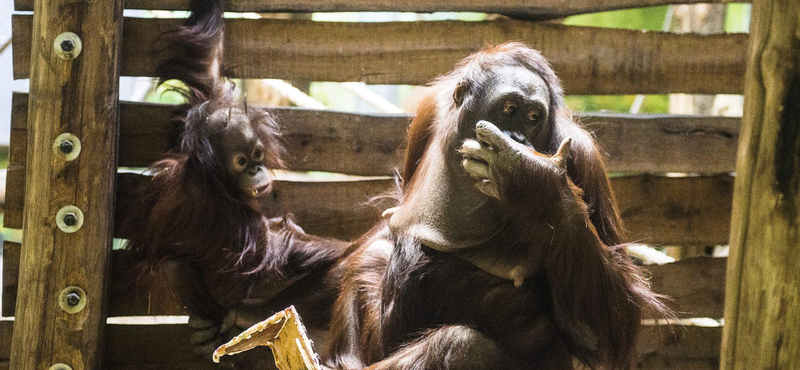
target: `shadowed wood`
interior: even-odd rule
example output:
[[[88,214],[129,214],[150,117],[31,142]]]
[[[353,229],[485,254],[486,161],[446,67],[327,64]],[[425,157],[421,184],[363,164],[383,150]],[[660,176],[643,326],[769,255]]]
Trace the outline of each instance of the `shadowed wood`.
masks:
[[[741,138],[739,147],[730,239],[731,243],[730,263],[727,272],[727,300],[725,310],[726,326],[724,331],[721,355],[721,370],[772,369],[796,369],[800,364],[800,242],[800,2],[793,0],[757,0],[753,3],[751,30],[753,37],[749,48]]]
[[[596,137],[598,143],[605,153],[610,172],[670,172],[715,173],[733,171],[738,134],[739,118],[727,117],[587,113],[577,117]],[[405,134],[412,115],[371,115],[288,108],[269,109],[281,124],[288,155],[286,160],[288,168],[297,171],[319,171],[371,176],[393,175],[402,162],[405,149]],[[145,167],[177,147],[180,129],[170,124],[171,105],[123,102],[120,109],[120,130],[119,165],[123,167]],[[12,100],[12,128],[10,165],[23,165],[26,139],[27,94],[15,93]]]
[[[728,237],[733,186],[733,177],[728,175],[689,177],[665,177],[643,175],[612,178],[612,187],[615,193],[623,220],[630,234],[631,240],[647,244],[686,245],[708,245],[727,244]]]
[[[405,0],[301,0],[297,1],[285,0],[272,1],[254,0],[228,0],[225,11],[238,12],[338,12],[351,11],[374,12],[472,12],[498,13],[520,18],[551,18],[609,10],[686,3],[724,3],[745,1],[719,0],[609,0],[604,1],[588,0],[575,0],[567,2],[560,0],[508,0],[501,2],[486,0],[439,0],[435,2],[420,0],[409,1]],[[125,7],[131,9],[166,10],[187,10],[188,0],[127,0]],[[33,0],[15,0],[15,10],[32,10]]]
[[[644,175],[612,177],[612,187],[616,193],[621,214],[632,240],[652,244],[683,245],[714,245],[727,243],[733,178],[727,175],[674,178]],[[365,206],[370,197],[394,190],[394,182],[390,180],[365,180],[361,181],[310,182],[281,181],[277,183],[276,201],[288,212],[294,213],[298,222],[307,232],[317,235],[349,239],[359,236],[375,224],[385,203],[376,208]],[[120,222],[128,212],[131,194],[141,179],[136,174],[120,175],[117,199],[116,223]],[[19,228],[23,204],[17,200],[8,198],[3,226],[10,228]],[[7,173],[7,188],[17,193],[25,193],[25,181],[23,172],[10,167]]]
[[[697,257],[663,265],[647,267],[651,275],[652,290],[669,296],[668,306],[680,317],[708,317],[717,319],[722,317],[724,302],[724,290],[726,258]]]
[[[605,154],[606,162],[610,172],[671,172],[708,173],[733,172],[734,168],[740,118],[712,116],[645,115],[617,114],[589,113],[580,115],[576,118],[588,130],[594,133],[598,144]]]
[[[23,238],[26,247],[21,249],[16,310],[18,314],[12,344],[10,367],[16,370],[38,370],[50,368],[54,363],[63,363],[75,370],[98,370],[101,364],[106,314],[105,291],[110,259],[114,203],[118,130],[118,101],[123,0],[80,2],[69,0],[35,1],[31,41],[21,52],[29,54],[30,88],[28,127],[34,134],[27,135],[27,165],[24,175],[29,181],[25,190]],[[79,136],[81,151],[78,157],[68,163],[53,152],[53,142],[62,132]],[[69,233],[60,230],[56,224],[57,212],[68,204],[81,210],[83,223]],[[68,302],[59,304],[60,293],[72,285],[82,289],[81,309],[68,313]],[[60,34],[69,31],[79,34],[80,42],[53,44]],[[64,57],[63,52],[74,53],[72,59]]]
[[[148,370],[221,369],[213,363],[210,355],[206,358],[196,358],[188,341],[191,330],[187,325],[115,325],[108,325],[106,342],[107,353],[103,368],[109,370]],[[710,365],[717,363],[721,328],[717,327],[694,327],[660,326],[658,330],[651,330],[651,326],[644,328],[639,348],[641,359],[637,368],[644,370],[711,370]],[[7,363],[9,348],[4,346],[3,337],[11,335],[13,323],[9,321],[0,321],[0,370],[7,370]],[[678,335],[674,338],[669,334],[672,330]]]
[[[569,94],[692,93],[741,93],[747,34],[696,35],[581,27],[505,19],[481,22],[440,21],[428,22],[353,23],[349,22],[315,22],[306,20],[228,19],[226,23],[225,58],[234,78],[271,78],[312,81],[362,81],[374,84],[425,84],[435,77],[450,71],[459,60],[485,45],[512,41],[522,41],[541,51],[553,65]],[[176,28],[182,20],[168,19],[127,18],[125,24],[122,51],[122,74],[128,76],[152,76],[158,61],[149,51],[162,31]],[[29,15],[14,15],[13,20],[14,78],[27,78],[31,26]]]
[[[672,297],[669,306],[674,309],[679,317],[704,317],[721,318],[723,312],[725,269],[725,258],[694,258],[663,265],[644,266],[647,275],[651,276],[653,291]],[[133,290],[119,276],[130,276],[123,273],[130,269],[130,258],[126,258],[127,251],[113,251],[113,274],[111,283],[113,294],[110,299],[110,317],[123,316],[158,315],[184,315],[185,311],[169,292],[169,287],[159,281],[148,282],[147,288]],[[16,286],[11,282],[15,281],[16,270],[10,270],[7,275],[12,279],[9,283],[3,282],[3,316],[13,316]],[[16,243],[8,243],[6,251],[11,253],[4,257],[5,265],[13,267],[19,254],[20,245]]]

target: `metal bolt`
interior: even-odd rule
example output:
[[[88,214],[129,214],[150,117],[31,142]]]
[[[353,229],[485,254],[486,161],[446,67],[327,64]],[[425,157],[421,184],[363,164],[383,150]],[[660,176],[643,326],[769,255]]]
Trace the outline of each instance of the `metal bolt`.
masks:
[[[69,154],[73,151],[74,147],[74,145],[71,141],[67,140],[64,140],[59,144],[59,148],[61,152],[65,154]]]
[[[68,226],[73,226],[77,224],[77,218],[76,214],[72,213],[67,213],[63,218],[64,224]]]
[[[79,294],[75,292],[72,292],[67,295],[66,299],[66,303],[71,307],[75,307],[79,304],[81,299]]]
[[[75,45],[74,41],[67,39],[63,41],[62,41],[60,45],[60,46],[63,51],[68,53],[74,50],[75,46]]]

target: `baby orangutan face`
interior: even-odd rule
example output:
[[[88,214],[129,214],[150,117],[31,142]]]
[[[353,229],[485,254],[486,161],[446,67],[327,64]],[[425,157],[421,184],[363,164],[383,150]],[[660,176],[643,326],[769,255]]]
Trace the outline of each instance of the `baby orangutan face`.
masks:
[[[260,115],[249,115],[238,108],[220,108],[212,113],[209,118],[209,122],[212,126],[223,127],[218,131],[218,136],[214,142],[222,165],[230,181],[228,183],[237,190],[242,199],[259,198],[268,193],[271,187],[272,179],[269,169],[279,168],[280,164],[275,151],[279,146],[276,139],[275,128],[270,119],[268,115],[262,111]]]

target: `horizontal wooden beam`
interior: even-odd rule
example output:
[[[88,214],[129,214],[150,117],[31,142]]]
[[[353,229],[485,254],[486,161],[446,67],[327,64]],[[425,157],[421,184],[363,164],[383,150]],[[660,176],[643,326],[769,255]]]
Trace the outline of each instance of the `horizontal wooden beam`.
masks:
[[[308,12],[350,12],[354,11],[367,12],[478,12],[503,14],[519,18],[548,18],[610,10],[684,3],[716,3],[749,2],[738,0],[615,0],[598,2],[593,0],[577,0],[566,2],[559,0],[508,0],[500,2],[488,0],[471,1],[455,0],[439,0],[435,2],[420,0],[330,0],[323,1],[309,0],[279,0],[275,1],[253,0],[229,0],[225,11],[238,12]],[[187,10],[188,0],[128,0],[124,6],[129,9],[166,10]],[[33,10],[33,0],[15,0],[15,10]]]
[[[212,362],[210,356],[206,358],[197,358],[188,339],[192,332],[188,325],[123,325],[109,324],[107,328],[105,347],[106,351],[104,369],[113,370],[181,370],[186,369],[213,370],[221,368]],[[646,370],[673,370],[677,369],[708,370],[716,369],[713,365],[718,363],[718,354],[720,346],[721,327],[646,326],[640,339],[638,349],[641,356],[637,369]],[[10,349],[4,338],[10,338],[13,330],[13,321],[0,321],[0,370],[7,370]]]
[[[586,128],[594,133],[600,146],[607,155],[606,159],[610,172],[670,172],[713,173],[734,172],[739,120],[733,117],[617,114],[589,113],[576,117]],[[319,171],[371,176],[391,176],[401,166],[405,147],[405,133],[412,116],[406,115],[368,115],[326,111],[285,108],[270,109],[280,122],[288,152],[287,165],[293,171]],[[180,130],[169,122],[173,107],[169,105],[123,102],[121,106],[120,151],[118,164],[122,167],[146,167],[177,146]],[[12,132],[10,160],[12,164],[24,166],[27,134],[27,94],[15,93],[12,100]]]
[[[370,23],[318,22],[303,20],[248,19],[227,19],[225,58],[234,78],[271,78],[312,81],[362,81],[374,84],[424,84],[451,70],[459,60],[485,45],[512,41],[522,41],[541,51],[550,60],[569,94],[700,93],[742,93],[747,34],[698,35],[580,27],[506,19],[478,22],[447,21]],[[159,60],[150,53],[156,39],[165,31],[176,28],[180,23],[178,19],[125,18],[122,48],[122,76],[151,76]],[[27,78],[29,73],[32,18],[28,15],[13,16],[14,78]]]
[[[686,245],[713,245],[726,243],[728,236],[733,178],[727,175],[675,178],[645,175],[612,177],[612,186],[617,195],[620,211],[633,240],[651,244]],[[363,205],[372,197],[392,191],[395,186],[393,180],[364,180],[360,181],[310,182],[280,181],[276,183],[276,201],[278,206],[295,215],[299,224],[311,234],[348,239],[354,238],[365,232],[378,221],[381,209],[391,206],[388,202],[375,207]],[[19,195],[24,195],[25,189],[24,168],[10,165],[7,174],[7,193],[13,195],[7,198],[4,225],[8,228],[21,228],[23,205]],[[118,180],[117,202],[115,222],[118,226],[129,211],[134,189],[144,180],[144,176],[132,174],[120,174]]]
[[[726,244],[729,236],[730,220],[734,177],[727,175],[689,177],[664,177],[643,175],[612,178],[612,187],[616,195],[621,215],[630,234],[632,240],[642,243],[660,245],[704,246]]]
[[[646,274],[650,276],[653,290],[670,297],[668,304],[679,317],[706,317],[719,318],[723,316],[725,272],[726,258],[694,258],[663,265],[645,266]],[[110,282],[110,303],[109,317],[153,315],[184,315],[185,311],[170,293],[169,287],[152,281],[145,289],[128,289],[131,285],[121,279],[130,268],[131,258],[125,258],[126,251],[113,251],[113,275]],[[20,252],[20,243],[6,243],[4,261],[2,316],[14,316],[17,287],[17,269]]]
[[[393,175],[402,162],[405,146],[405,134],[412,117],[407,115],[364,115],[327,111],[286,108],[269,109],[280,123],[287,152],[287,164],[290,169],[296,171],[320,171],[372,176]],[[177,149],[181,130],[171,122],[171,115],[174,107],[170,105],[122,102],[120,112],[120,150],[118,162],[119,167],[145,167],[162,158],[166,152]],[[27,94],[15,93],[12,99],[12,127],[9,162],[24,166],[27,137]],[[731,122],[735,130],[735,119]]]

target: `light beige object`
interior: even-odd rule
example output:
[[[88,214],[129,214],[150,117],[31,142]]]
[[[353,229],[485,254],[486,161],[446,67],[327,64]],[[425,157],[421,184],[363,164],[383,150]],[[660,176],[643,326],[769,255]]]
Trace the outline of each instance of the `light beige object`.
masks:
[[[279,370],[322,370],[318,358],[308,337],[305,329],[295,308],[291,305],[290,307],[249,328],[225,344],[216,349],[213,355],[214,362],[218,363],[220,358],[225,355],[231,355],[247,351],[259,346],[267,346],[272,350],[276,365]]]

